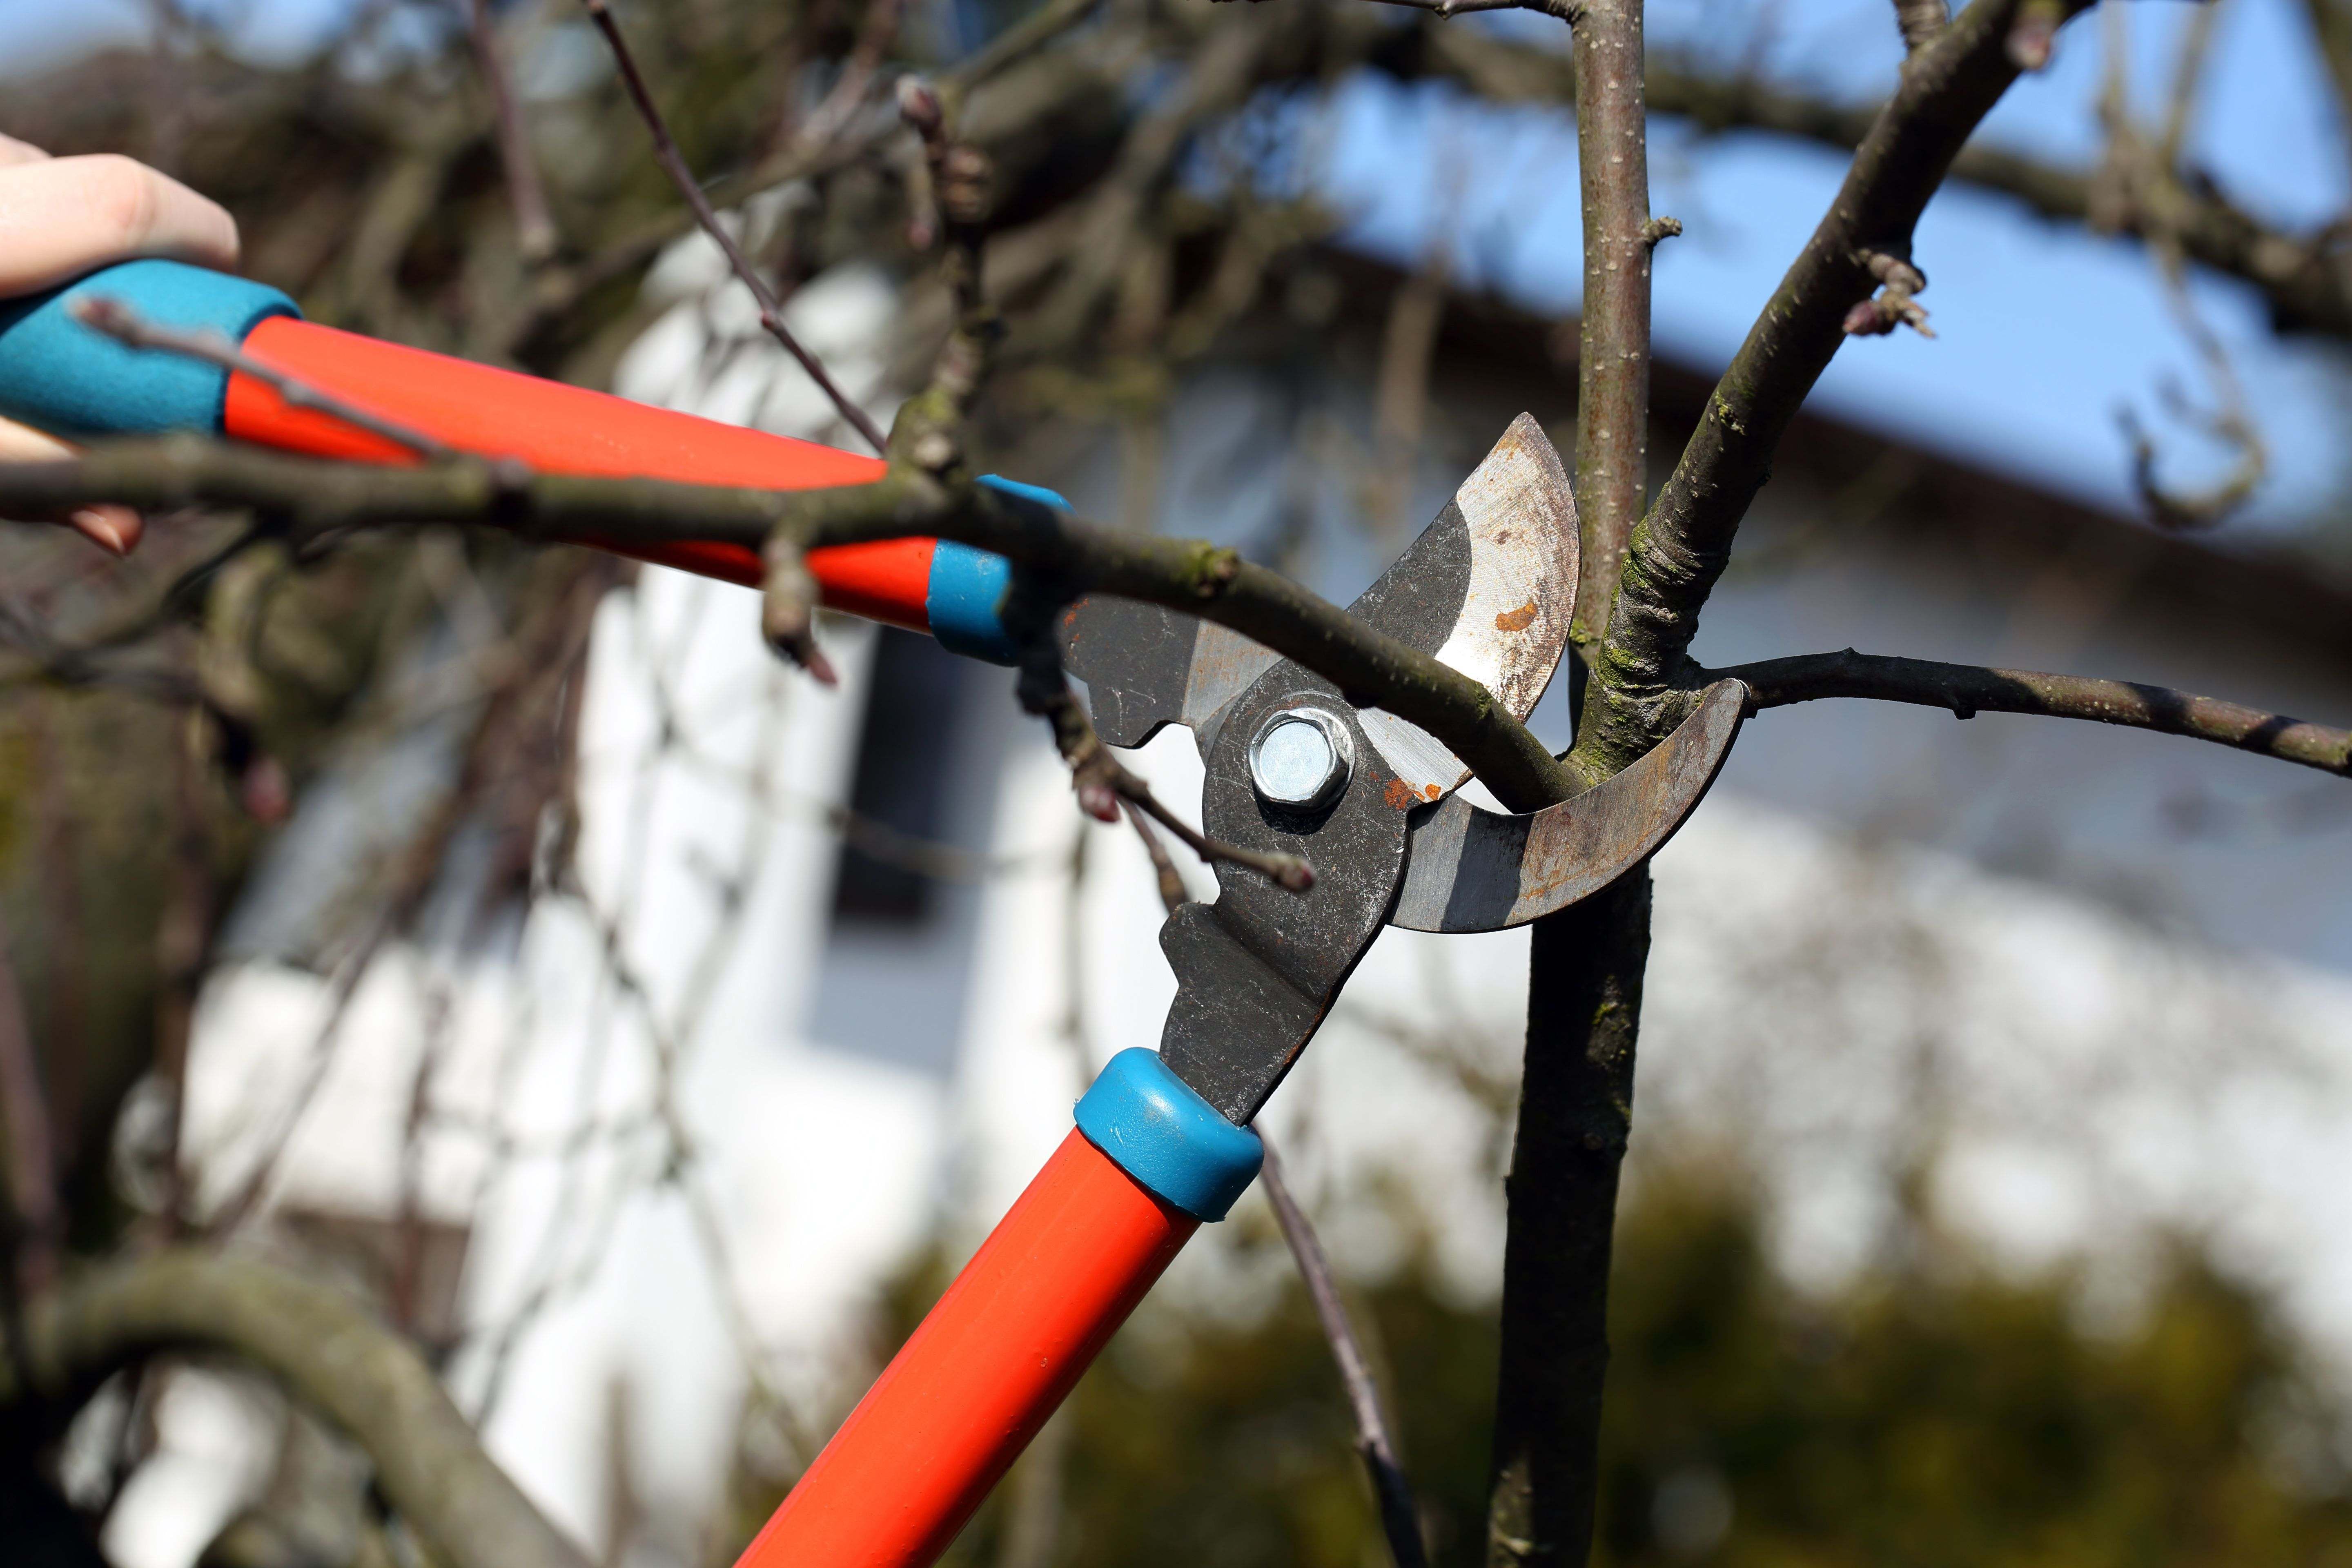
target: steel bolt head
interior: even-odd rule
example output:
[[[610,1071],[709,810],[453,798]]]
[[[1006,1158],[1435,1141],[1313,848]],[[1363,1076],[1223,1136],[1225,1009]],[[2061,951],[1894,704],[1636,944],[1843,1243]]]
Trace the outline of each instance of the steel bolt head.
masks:
[[[1261,802],[1294,810],[1311,810],[1328,803],[1345,788],[1352,768],[1352,743],[1346,727],[1334,716],[1315,708],[1298,707],[1280,710],[1265,718],[1249,749],[1248,762],[1253,785]]]

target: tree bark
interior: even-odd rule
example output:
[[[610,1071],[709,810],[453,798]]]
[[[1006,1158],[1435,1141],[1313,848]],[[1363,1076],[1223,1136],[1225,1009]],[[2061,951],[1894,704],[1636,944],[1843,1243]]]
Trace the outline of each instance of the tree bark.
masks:
[[[1629,1134],[1642,983],[1650,941],[1651,884],[1646,865],[1591,899],[1534,923],[1526,1062],[1507,1198],[1508,1226],[1503,1288],[1500,1373],[1486,1556],[1489,1568],[1574,1568],[1586,1561],[1594,1528],[1600,1415],[1606,1367],[1608,1282],[1620,1167]]]
[[[1507,1228],[1486,1558],[1491,1568],[1565,1568],[1585,1563],[1593,1532],[1601,1403],[1608,1355],[1605,1316],[1618,1172],[1628,1133],[1640,994],[1649,940],[1650,880],[1644,866],[1594,898],[1535,923],[1531,937],[1528,1018],[1512,1167],[1507,1181]],[[1652,225],[1647,178],[1643,0],[1587,0],[1573,19],[1583,251],[1576,470],[1581,543],[1572,674],[1583,676],[1608,626],[1630,541],[1645,507],[1654,247],[1664,226]],[[1577,680],[1570,696],[1580,712],[1590,683]]]

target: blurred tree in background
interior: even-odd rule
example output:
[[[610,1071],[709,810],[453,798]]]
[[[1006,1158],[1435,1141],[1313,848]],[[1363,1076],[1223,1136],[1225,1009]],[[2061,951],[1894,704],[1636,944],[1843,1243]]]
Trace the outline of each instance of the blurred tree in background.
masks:
[[[1919,1226],[1894,1259],[1819,1296],[1793,1288],[1774,1268],[1746,1186],[1713,1171],[1666,1168],[1631,1191],[1618,1233],[1597,1563],[1769,1568],[1790,1563],[1943,1568],[2004,1563],[2070,1568],[2352,1563],[2352,1467],[2346,1464],[2346,1414],[2321,1370],[2252,1296],[2182,1242],[2135,1302],[2094,1316],[2073,1278],[2012,1279],[1960,1243]],[[1291,1286],[1264,1321],[1244,1327],[1147,1313],[1083,1382],[1068,1410],[1058,1530],[1043,1558],[1015,1547],[1025,1480],[1020,1467],[948,1559],[961,1567],[1357,1568],[1386,1558],[1328,1349],[1301,1289]],[[1361,1291],[1439,1563],[1481,1563],[1496,1331],[1492,1308],[1455,1306],[1417,1263]],[[898,1334],[908,1332],[945,1279],[933,1258],[912,1269],[889,1300]]]

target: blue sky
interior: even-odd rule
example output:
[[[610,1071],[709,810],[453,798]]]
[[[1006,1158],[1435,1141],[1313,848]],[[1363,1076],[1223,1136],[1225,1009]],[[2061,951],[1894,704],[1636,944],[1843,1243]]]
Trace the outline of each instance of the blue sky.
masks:
[[[1915,254],[1928,277],[1934,342],[1908,333],[1849,342],[1814,394],[1824,409],[2122,510],[2135,506],[2116,409],[2128,404],[2161,436],[2170,474],[2186,487],[2219,469],[2223,456],[2161,417],[2155,389],[2168,375],[2203,399],[2200,362],[2168,313],[2156,271],[2140,247],[2041,220],[2009,200],[1956,184],[1937,196],[1921,225]],[[1455,236],[1454,264],[1474,279],[1538,306],[1572,310],[1578,300],[1578,223],[1573,127],[1559,116],[1487,109],[1439,88],[1403,89],[1366,79],[1342,95],[1324,178],[1360,245],[1404,261],[1423,254],[1440,232]],[[1749,134],[1702,137],[1683,122],[1661,120],[1653,132],[1654,209],[1682,218],[1686,231],[1658,252],[1654,331],[1661,352],[1710,369],[1727,361],[1834,194],[1846,161],[1832,150]],[[2238,199],[2280,222],[2315,224],[2342,207],[2347,187],[2344,139],[2289,0],[2227,0],[2192,146]],[[2345,354],[2334,347],[2274,337],[2252,289],[2203,275],[2192,286],[2199,311],[2224,342],[2273,456],[2272,477],[2238,528],[2248,532],[2293,525],[2330,506],[2345,478]],[[1778,73],[1865,102],[1890,89],[1900,54],[1885,0],[1814,1],[1789,20],[1767,57]],[[2014,89],[1981,133],[2058,163],[2086,164],[2095,158],[2101,38],[2095,16],[2069,27],[2053,69]],[[2152,99],[2190,7],[2151,4],[2130,7],[2137,80]],[[1653,48],[1728,33],[1709,13],[1748,17],[1755,8],[1667,0],[1652,7]]]
[[[1917,238],[1937,340],[1904,334],[1848,344],[1815,394],[1823,409],[2124,511],[2134,506],[2116,409],[2131,405],[2161,436],[2169,472],[2186,485],[2217,470],[2223,456],[2163,417],[2155,395],[2168,376],[2202,399],[2205,379],[2140,248],[2037,219],[2004,199],[1954,186],[1932,204]],[[1444,233],[1467,277],[1541,308],[1568,310],[1577,304],[1578,238],[1573,128],[1560,115],[1489,110],[1445,90],[1357,79],[1333,100],[1318,182],[1363,247],[1410,261]],[[1654,205],[1686,225],[1659,253],[1655,333],[1662,352],[1708,369],[1727,358],[1834,191],[1844,160],[1829,151],[1748,134],[1706,138],[1662,120],[1653,141]],[[2282,222],[2313,225],[2340,209],[2352,184],[2345,147],[2294,0],[2227,0],[2192,147],[2239,200]],[[2342,453],[2352,419],[2343,351],[2273,336],[2252,291],[2223,279],[2199,278],[2196,306],[2225,342],[2273,456],[2272,476],[2234,531],[2252,534],[2293,526],[2330,510],[2348,477]],[[1816,0],[1772,5],[1748,0],[1654,0],[1652,47],[1759,62],[1773,74],[1861,101],[1888,90],[1900,57],[1887,0]],[[2099,146],[2093,108],[2104,48],[2096,16],[2070,26],[2053,70],[2022,82],[1996,110],[1984,134],[2055,161],[2087,164]],[[100,33],[135,30],[140,0],[11,0],[0,8],[0,59],[25,64]],[[330,26],[347,0],[222,0],[258,45],[287,50]],[[2128,7],[2136,84],[2152,104],[2192,7],[2158,0]],[[1560,41],[1548,19],[1521,16],[1454,25],[1500,25],[1541,47]]]

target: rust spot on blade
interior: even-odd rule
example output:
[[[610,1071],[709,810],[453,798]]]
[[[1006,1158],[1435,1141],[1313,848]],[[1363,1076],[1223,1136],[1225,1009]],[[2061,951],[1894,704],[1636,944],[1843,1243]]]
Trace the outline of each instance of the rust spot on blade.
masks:
[[[1438,784],[1433,783],[1424,786],[1424,794],[1427,799],[1433,800],[1439,798],[1444,792]]]
[[[1538,605],[1533,599],[1518,609],[1497,614],[1495,624],[1498,630],[1506,632],[1518,632],[1527,628],[1534,620],[1538,613]]]
[[[1401,811],[1406,810],[1416,804],[1416,798],[1412,786],[1402,779],[1391,778],[1383,789],[1383,800],[1393,809]]]

